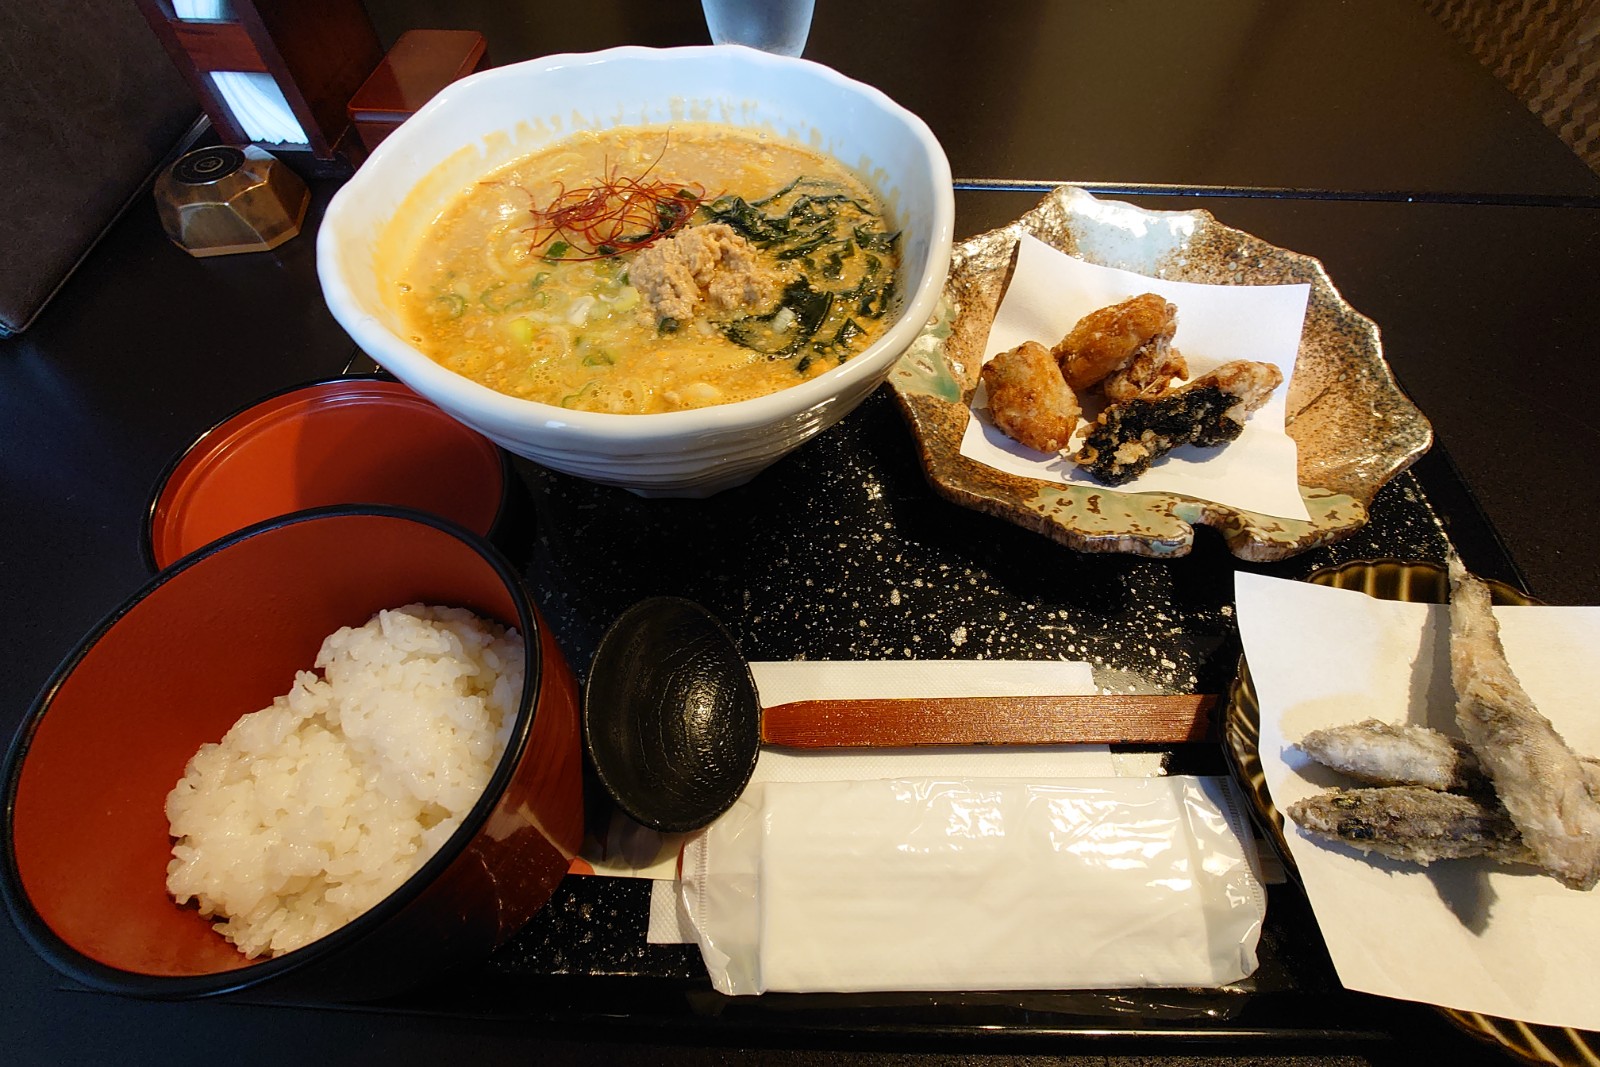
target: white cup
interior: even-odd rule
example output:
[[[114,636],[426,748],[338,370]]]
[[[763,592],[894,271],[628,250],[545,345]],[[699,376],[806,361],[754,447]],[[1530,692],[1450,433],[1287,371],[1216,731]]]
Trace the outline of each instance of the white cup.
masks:
[[[713,44],[739,44],[786,56],[800,56],[805,45],[813,12],[814,0],[702,0],[702,7]]]

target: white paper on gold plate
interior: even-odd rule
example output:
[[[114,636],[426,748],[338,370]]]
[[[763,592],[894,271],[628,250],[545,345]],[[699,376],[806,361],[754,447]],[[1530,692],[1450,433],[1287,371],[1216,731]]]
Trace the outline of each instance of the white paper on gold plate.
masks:
[[[1478,859],[1436,862],[1427,867],[1397,862],[1312,839],[1288,821],[1284,833],[1342,983],[1350,989],[1541,1024],[1600,1030],[1600,1005],[1595,977],[1600,951],[1600,891],[1578,892],[1527,867],[1502,866]],[[1236,576],[1236,599],[1243,646],[1261,709],[1260,756],[1274,808],[1280,810],[1331,785],[1355,785],[1309,760],[1293,745],[1310,730],[1372,718],[1434,726],[1457,736],[1448,660],[1448,610],[1445,606],[1378,600],[1356,592],[1241,573]],[[1600,754],[1600,723],[1595,694],[1600,692],[1600,607],[1500,607],[1495,609],[1509,660],[1525,689],[1575,751]]]
[[[1271,516],[1310,520],[1298,486],[1296,442],[1285,431],[1286,398],[1298,351],[1310,286],[1302,284],[1256,286],[1203,284],[1160,279],[1084,262],[1025,234],[1020,239],[1015,270],[995,316],[984,351],[984,360],[1029,340],[1052,347],[1083,317],[1092,311],[1150,291],[1177,305],[1177,330],[1173,344],[1185,357],[1193,378],[1235,359],[1273,363],[1285,378],[1268,403],[1249,418],[1239,438],[1219,448],[1179,447],[1117,492],[1174,492]],[[1060,455],[1040,453],[1019,444],[996,429],[988,415],[986,390],[979,385],[960,450],[963,456],[1018,476],[1066,484],[1101,485]]]

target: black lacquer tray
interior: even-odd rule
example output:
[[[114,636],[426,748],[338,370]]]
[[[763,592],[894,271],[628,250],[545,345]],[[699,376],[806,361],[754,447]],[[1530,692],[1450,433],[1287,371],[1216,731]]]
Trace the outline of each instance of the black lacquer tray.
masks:
[[[893,659],[1064,658],[1090,661],[1101,680],[1156,691],[1225,693],[1240,657],[1233,611],[1233,574],[1241,568],[1293,579],[1346,560],[1380,557],[1442,560],[1451,540],[1479,573],[1517,580],[1444,457],[1430,456],[1378,493],[1369,525],[1345,540],[1275,564],[1242,563],[1207,529],[1188,557],[1170,560],[1080,554],[1014,524],[945,502],[929,490],[901,417],[884,389],[841,423],[744,487],[706,500],[647,500],[518,462],[534,530],[517,555],[538,604],[581,677],[605,627],[630,604],[649,595],[687,595],[719,614],[749,659]],[[483,966],[374,1009],[516,1020],[578,1032],[603,1022],[609,1035],[715,1043],[952,1049],[952,1042],[989,1051],[1156,1051],[1172,1047],[1264,1051],[1392,1050],[1397,1040],[1455,1039],[1430,1012],[1341,989],[1305,899],[1291,882],[1272,884],[1257,974],[1226,990],[722,996],[711,990],[695,946],[646,944],[649,882],[569,875],[548,907]],[[1228,774],[1220,744],[1185,745],[1167,756],[1171,770],[1188,773]],[[1448,520],[1431,501],[1435,493],[1473,514],[1447,537]],[[591,783],[591,820],[610,814]]]

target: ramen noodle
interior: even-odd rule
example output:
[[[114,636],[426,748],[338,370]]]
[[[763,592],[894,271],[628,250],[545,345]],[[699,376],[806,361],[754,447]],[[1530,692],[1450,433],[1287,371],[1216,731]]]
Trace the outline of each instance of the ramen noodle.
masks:
[[[860,353],[882,335],[894,316],[899,239],[873,190],[833,158],[761,133],[709,123],[670,127],[624,127],[575,135],[493,173],[448,205],[426,233],[401,279],[401,310],[411,342],[443,366],[504,394],[570,408],[615,413],[654,413],[733,402],[767,394],[819,375]]]

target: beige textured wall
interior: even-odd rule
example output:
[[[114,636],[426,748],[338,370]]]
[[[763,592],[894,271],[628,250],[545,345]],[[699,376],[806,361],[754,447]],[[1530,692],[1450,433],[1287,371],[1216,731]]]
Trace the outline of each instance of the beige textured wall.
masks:
[[[1600,0],[1418,0],[1432,14],[1595,171],[1600,174]]]

